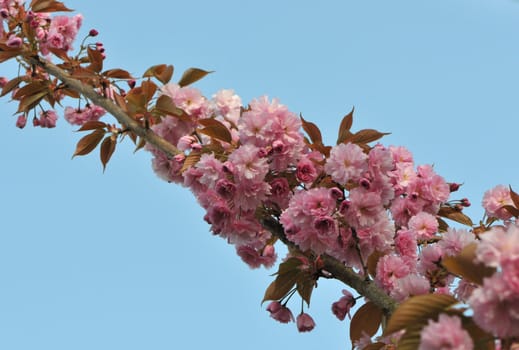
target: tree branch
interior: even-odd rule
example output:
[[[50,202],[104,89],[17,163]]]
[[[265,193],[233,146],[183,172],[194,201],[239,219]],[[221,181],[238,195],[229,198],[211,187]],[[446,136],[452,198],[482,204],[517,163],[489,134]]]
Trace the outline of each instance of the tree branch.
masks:
[[[367,298],[384,311],[385,314],[389,316],[397,307],[397,303],[371,280],[367,280],[335,258],[324,253],[321,257],[324,263],[323,269],[330,273],[338,280],[355,289],[361,295]],[[262,225],[286,245],[292,248],[299,249],[294,243],[289,241],[286,236],[282,225],[276,220],[272,218],[266,218],[261,221]]]
[[[176,147],[149,129],[142,127],[137,121],[132,118],[121,108],[112,101],[102,96],[91,87],[70,76],[67,72],[46,60],[38,56],[29,58],[30,63],[34,64],[40,67],[63,82],[76,91],[90,99],[93,103],[103,108],[118,120],[123,125],[127,127],[134,133],[142,138],[170,157],[181,153]],[[365,279],[356,273],[351,268],[346,266],[337,259],[326,254],[323,254],[324,269],[332,274],[337,279],[356,290],[359,294],[367,298],[380,308],[387,314],[391,314],[396,309],[397,303],[370,280]],[[272,218],[264,218],[261,222],[264,228],[270,231],[273,235],[277,237],[287,246],[298,249],[296,245],[288,240],[285,235],[282,225],[276,220]]]
[[[128,128],[137,135],[143,138],[147,143],[151,144],[163,152],[169,157],[173,157],[181,152],[170,143],[156,134],[150,129],[142,127],[137,121],[132,118],[121,108],[112,101],[102,96],[91,87],[72,77],[65,71],[48,61],[38,56],[29,58],[30,63],[40,67],[63,82],[76,91],[90,99],[94,104],[103,108],[118,120],[118,122]]]

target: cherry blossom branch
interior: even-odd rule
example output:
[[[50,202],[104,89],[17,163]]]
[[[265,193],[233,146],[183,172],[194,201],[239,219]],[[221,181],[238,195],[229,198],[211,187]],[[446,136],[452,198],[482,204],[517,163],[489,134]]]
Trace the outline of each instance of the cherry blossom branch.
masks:
[[[324,263],[323,271],[324,270],[331,273],[334,278],[355,289],[358,293],[371,301],[381,309],[389,316],[396,308],[398,304],[389,296],[371,280],[368,280],[356,273],[351,268],[346,266],[337,259],[326,254],[322,254],[321,257]],[[288,240],[285,235],[282,225],[273,218],[268,218],[261,221],[262,225],[287,246],[292,248],[299,249],[296,245]]]
[[[112,101],[102,96],[91,87],[72,77],[65,71],[48,61],[38,56],[34,56],[29,59],[30,63],[37,65],[66,84],[70,87],[91,100],[94,104],[103,108],[118,120],[118,122],[127,127],[133,132],[163,152],[169,157],[173,157],[181,152],[173,145],[161,137],[156,134],[150,129],[142,127],[139,123],[132,118],[121,108]]]
[[[180,151],[170,143],[156,134],[151,130],[143,127],[112,101],[102,96],[91,87],[72,77],[65,70],[38,56],[29,58],[30,63],[37,65],[66,84],[71,88],[90,99],[94,104],[103,108],[117,119],[120,123],[170,157],[180,153]],[[324,263],[324,270],[332,274],[333,278],[338,280],[353,288],[361,295],[367,298],[373,302],[387,314],[391,314],[396,309],[397,303],[382,290],[371,281],[364,278],[356,273],[350,268],[346,266],[338,260],[325,254],[321,256]],[[297,249],[297,246],[286,238],[282,225],[274,219],[264,219],[261,224],[286,245]]]

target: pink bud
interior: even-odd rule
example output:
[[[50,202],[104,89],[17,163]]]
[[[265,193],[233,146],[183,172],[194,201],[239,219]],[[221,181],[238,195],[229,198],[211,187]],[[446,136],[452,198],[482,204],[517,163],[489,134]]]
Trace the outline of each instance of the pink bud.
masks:
[[[342,290],[342,293],[345,295],[338,300],[338,301],[333,303],[332,306],[332,311],[337,318],[342,321],[349,312],[351,308],[355,305],[355,300],[353,297],[353,295],[346,290]]]
[[[308,332],[314,329],[315,325],[315,323],[311,316],[306,313],[302,313],[297,316],[296,324],[299,332]]]
[[[288,309],[285,305],[281,305],[278,301],[274,301],[269,304],[267,308],[267,311],[269,311],[272,318],[282,323],[287,323],[291,321],[295,321],[292,313],[289,308]]]
[[[8,80],[6,77],[0,77],[0,88],[2,88],[7,84]]]
[[[449,183],[449,186],[450,192],[454,192],[458,190],[460,188],[461,184],[455,183]]]
[[[16,122],[16,126],[21,129],[23,129],[26,125],[27,119],[25,115],[23,114],[19,116]]]
[[[10,35],[6,43],[7,46],[13,48],[18,48],[22,46],[22,39],[14,35]]]
[[[89,36],[94,37],[98,35],[100,33],[95,29],[91,29],[89,32]]]

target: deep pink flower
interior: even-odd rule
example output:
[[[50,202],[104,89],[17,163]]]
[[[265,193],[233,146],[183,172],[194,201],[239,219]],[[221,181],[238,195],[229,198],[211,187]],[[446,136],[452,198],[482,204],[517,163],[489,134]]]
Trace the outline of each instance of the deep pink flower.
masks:
[[[472,350],[474,346],[472,339],[467,331],[461,327],[461,319],[456,316],[449,316],[445,314],[440,314],[437,322],[430,320],[428,324],[422,329],[419,350]]]
[[[21,47],[23,42],[21,38],[15,35],[11,34],[6,42],[6,45],[11,48],[17,48]]]
[[[47,110],[47,111],[40,112],[40,117],[41,118],[37,119],[37,124],[34,126],[39,126],[43,128],[53,128],[56,126],[56,122],[58,117],[55,111],[51,110]]]
[[[313,161],[306,157],[302,157],[299,161],[297,165],[296,172],[296,176],[298,180],[304,183],[308,184],[313,182],[317,178],[318,174],[315,164]]]
[[[376,282],[387,291],[390,292],[393,288],[394,284],[397,279],[402,278],[410,273],[410,270],[408,266],[400,256],[394,255],[385,255],[379,259],[376,269]]]
[[[296,322],[297,326],[299,332],[308,332],[314,329],[315,325],[314,321],[310,315],[306,313],[302,313],[297,316]]]
[[[269,311],[272,318],[282,323],[287,323],[291,321],[295,321],[292,313],[289,308],[288,308],[284,305],[281,304],[277,301],[272,301],[267,307],[267,311]]]
[[[342,290],[343,296],[337,301],[333,303],[331,308],[334,315],[340,320],[344,320],[347,314],[349,314],[350,309],[354,306],[356,302],[355,299],[351,293],[346,290]]]
[[[21,129],[23,129],[26,125],[27,119],[26,115],[22,114],[23,115],[18,116],[16,123],[16,126]]]

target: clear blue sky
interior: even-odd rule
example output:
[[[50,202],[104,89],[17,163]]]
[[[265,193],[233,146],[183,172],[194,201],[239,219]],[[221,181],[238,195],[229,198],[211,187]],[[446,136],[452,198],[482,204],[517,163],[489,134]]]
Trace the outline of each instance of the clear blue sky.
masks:
[[[66,3],[85,15],[83,33],[96,27],[107,50],[106,68],[121,66],[138,75],[155,63],[173,63],[178,79],[182,70],[194,66],[217,71],[196,85],[208,96],[222,88],[233,88],[246,101],[264,94],[278,98],[292,110],[319,124],[328,143],[333,143],[342,116],[356,106],[354,129],[373,128],[393,133],[382,140],[387,144],[405,145],[412,150],[418,163],[432,163],[447,180],[466,183],[458,197],[469,197],[475,205],[469,212],[480,217],[479,203],[485,190],[499,183],[519,188],[517,154],[519,58],[519,3],[511,0],[345,1],[167,1],[130,2],[122,0],[96,2],[73,0]],[[132,154],[130,144],[122,145],[103,174],[97,155],[70,160],[78,136],[62,118],[57,129],[15,129],[15,105],[0,101],[0,160],[0,350],[172,349],[349,349],[347,325],[332,316],[329,305],[340,296],[340,284],[323,280],[314,293],[310,312],[318,324],[311,334],[299,334],[294,325],[282,325],[270,319],[260,302],[274,271],[249,270],[224,241],[211,235],[202,219],[203,213],[188,191],[160,181],[151,170],[147,153]],[[14,75],[14,68],[0,65],[0,75]]]

